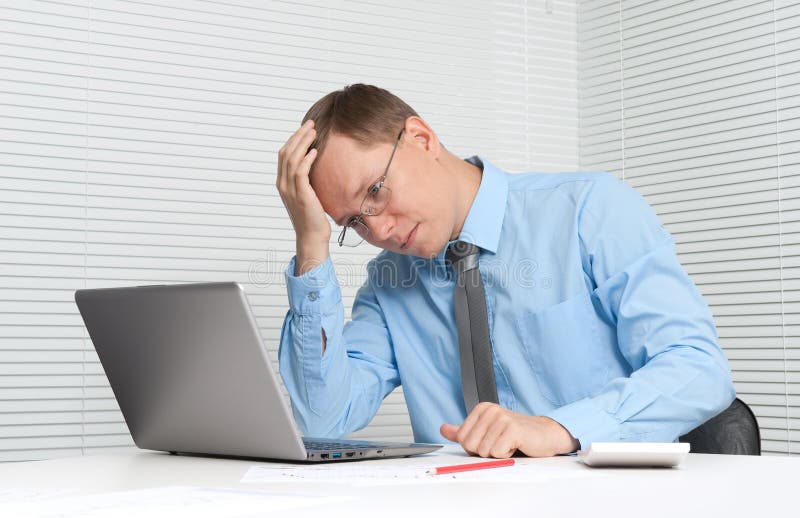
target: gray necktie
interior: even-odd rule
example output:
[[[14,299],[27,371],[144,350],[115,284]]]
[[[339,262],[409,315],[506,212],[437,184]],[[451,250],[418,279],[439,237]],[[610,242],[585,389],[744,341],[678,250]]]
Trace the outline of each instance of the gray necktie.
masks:
[[[462,390],[467,413],[471,411],[479,401],[498,402],[494,371],[484,288],[478,267],[479,247],[469,243],[459,241],[452,244],[446,253],[446,259],[451,262],[457,274],[457,283],[454,294],[455,312],[460,347]]]

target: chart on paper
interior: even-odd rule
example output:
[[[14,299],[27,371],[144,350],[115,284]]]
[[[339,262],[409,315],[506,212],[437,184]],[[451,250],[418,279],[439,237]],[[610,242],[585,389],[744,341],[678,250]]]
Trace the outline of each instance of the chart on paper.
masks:
[[[493,481],[527,483],[547,482],[556,478],[580,478],[596,475],[582,470],[560,470],[533,464],[517,464],[513,466],[484,470],[463,472],[444,475],[430,475],[427,471],[438,466],[432,465],[424,465],[400,466],[371,461],[351,463],[306,466],[290,465],[258,465],[250,467],[241,480],[242,483],[260,483],[316,481],[360,485],[425,484],[445,483],[459,481]]]

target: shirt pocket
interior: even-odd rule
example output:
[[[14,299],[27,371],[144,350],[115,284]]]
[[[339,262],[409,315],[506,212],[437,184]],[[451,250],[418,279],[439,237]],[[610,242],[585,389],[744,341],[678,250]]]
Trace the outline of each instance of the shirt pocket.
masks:
[[[604,356],[605,346],[599,343],[596,318],[589,293],[585,292],[560,303],[535,312],[524,311],[517,316],[517,324],[527,359],[543,396],[556,406],[561,406],[591,395],[598,391],[607,380],[609,371],[608,358]]]

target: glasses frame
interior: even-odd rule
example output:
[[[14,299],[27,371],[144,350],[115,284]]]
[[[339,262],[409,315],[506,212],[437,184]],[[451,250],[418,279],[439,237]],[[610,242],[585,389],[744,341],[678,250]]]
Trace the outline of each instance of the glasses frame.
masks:
[[[375,216],[380,215],[388,204],[391,196],[391,189],[384,186],[391,165],[400,141],[404,132],[403,128],[399,133],[395,142],[391,155],[382,175],[368,187],[368,191],[365,195],[359,208],[359,215],[352,217],[343,227],[338,238],[338,243],[340,247],[344,246],[355,247],[361,244],[370,231],[364,220],[364,216]],[[386,203],[379,211],[368,212],[363,209],[371,196],[375,196],[382,189],[386,189],[388,192]],[[352,228],[362,240],[352,245],[345,245],[344,242],[347,230]],[[362,234],[356,229],[359,225],[363,227]],[[377,190],[373,191],[377,186]]]

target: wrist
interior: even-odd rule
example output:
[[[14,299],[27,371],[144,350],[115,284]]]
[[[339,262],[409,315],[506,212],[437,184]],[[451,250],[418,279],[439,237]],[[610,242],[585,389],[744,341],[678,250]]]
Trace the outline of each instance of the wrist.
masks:
[[[294,275],[299,276],[320,265],[329,257],[329,248],[328,241],[320,242],[310,242],[307,240],[302,241],[298,240],[296,245],[295,271]]]
[[[580,443],[563,425],[549,417],[545,417],[549,422],[550,426],[553,431],[552,436],[554,439],[554,454],[565,454],[577,451],[580,447]]]

